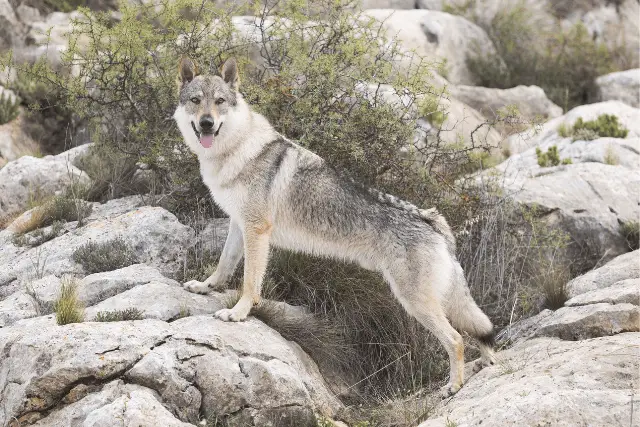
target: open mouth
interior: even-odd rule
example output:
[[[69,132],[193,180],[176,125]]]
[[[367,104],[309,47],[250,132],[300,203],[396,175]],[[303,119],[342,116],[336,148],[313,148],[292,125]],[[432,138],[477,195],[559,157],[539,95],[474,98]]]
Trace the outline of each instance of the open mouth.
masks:
[[[198,131],[196,126],[192,120],[191,124],[195,134],[204,148],[211,148],[213,143],[213,138],[218,136],[223,123],[221,123],[217,130],[213,133],[209,132]]]

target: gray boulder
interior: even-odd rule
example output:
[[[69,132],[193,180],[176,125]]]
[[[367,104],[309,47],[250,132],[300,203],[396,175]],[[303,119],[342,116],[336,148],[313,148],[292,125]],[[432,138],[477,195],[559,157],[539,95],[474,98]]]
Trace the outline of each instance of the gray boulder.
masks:
[[[60,275],[69,273],[78,275],[83,273],[82,267],[74,261],[73,256],[76,250],[89,242],[99,244],[108,242],[120,237],[132,250],[138,261],[158,268],[161,273],[169,275],[174,274],[181,265],[185,251],[193,242],[194,233],[191,228],[180,223],[174,215],[159,207],[143,207],[111,218],[93,221],[82,227],[73,229],[66,233],[37,247],[19,251],[8,250],[0,253],[0,287],[18,279],[23,282],[27,282],[35,277],[50,274]]]
[[[572,427],[578,425],[591,426],[628,426],[632,418],[634,393],[633,378],[637,377],[637,352],[632,350],[640,345],[640,333],[635,332],[574,342],[548,338],[538,338],[523,342],[498,354],[498,363],[481,371],[469,379],[453,399],[443,401],[432,418],[422,423],[419,427],[441,427],[446,425],[471,426],[557,426]]]
[[[79,282],[78,293],[79,298],[87,305],[93,305],[106,299],[122,293],[135,287],[153,282],[168,285],[175,287],[180,287],[179,283],[162,275],[158,269],[144,264],[136,264],[109,272],[96,273],[85,277]]]
[[[601,289],[597,289],[581,294],[570,299],[564,305],[569,307],[600,303],[617,304],[627,304],[640,305],[640,278],[622,280],[606,288]]]
[[[616,284],[624,281],[640,279],[640,251],[636,250],[617,257],[604,265],[572,280],[567,285],[567,292],[570,297],[576,297],[596,290],[607,289]]]
[[[402,47],[407,51],[415,50],[418,54],[434,61],[446,61],[447,79],[454,84],[474,85],[475,81],[467,66],[467,59],[477,54],[484,55],[496,54],[495,48],[487,35],[480,27],[461,17],[438,11],[422,10],[400,10],[379,9],[366,11],[365,14],[374,18],[383,23],[383,27],[387,30],[390,36],[398,36]]]
[[[151,319],[139,321],[100,323],[91,322],[57,326],[52,316],[19,321],[9,328],[0,328],[0,397],[3,403],[0,409],[0,423],[4,424],[13,419],[32,422],[40,419],[40,425],[112,425],[115,414],[125,415],[126,425],[141,426],[196,424],[202,412],[207,418],[224,417],[230,426],[253,425],[280,425],[284,419],[298,426],[315,425],[315,414],[332,417],[341,406],[327,388],[314,363],[297,347],[255,319],[239,323],[226,323],[210,317],[188,317],[169,323]],[[126,380],[126,387],[118,378]]]
[[[565,115],[547,122],[537,134],[525,133],[509,140],[517,153],[499,165],[480,175],[484,179],[498,179],[516,201],[527,206],[537,206],[539,214],[543,215],[549,224],[559,225],[569,233],[575,241],[594,249],[607,261],[618,255],[629,251],[629,245],[621,231],[621,224],[637,221],[640,213],[640,143],[639,110],[617,101],[578,107]],[[604,113],[612,113],[618,116],[621,123],[629,129],[629,136],[625,138],[601,138],[590,141],[575,140],[559,136],[557,128],[563,122],[571,125],[579,116],[589,121]],[[572,164],[544,167],[539,165],[536,148],[545,153],[555,145],[561,160],[569,159]],[[528,140],[523,135],[532,136]],[[525,151],[518,152],[519,147]]]
[[[37,427],[63,426],[112,427],[116,419],[120,426],[130,427],[189,427],[194,425],[179,420],[163,407],[156,392],[134,384],[126,384],[121,380],[115,380],[103,386],[98,392],[89,394],[51,413],[34,424]],[[73,389],[68,396],[78,389],[82,390],[83,394],[88,392],[90,388],[81,384]]]
[[[499,89],[460,85],[448,87],[452,96],[477,110],[487,117],[493,118],[500,109],[509,106],[516,106],[523,118],[530,120],[538,118],[554,118],[562,115],[562,109],[547,98],[543,89],[537,86],[519,86],[508,89]]]
[[[183,307],[191,313],[198,313],[199,304],[186,304],[193,299],[187,298],[189,294],[182,290],[179,283],[165,277],[155,268],[142,264],[136,264],[131,266],[109,272],[93,274],[76,281],[79,300],[86,306],[92,306],[120,294],[124,292],[121,297],[125,299],[123,303],[114,307],[105,301],[106,305],[102,308],[96,309],[88,308],[86,317],[91,320],[97,311],[104,310],[124,309],[132,307],[147,311],[147,307],[155,301],[160,311],[174,313],[167,317],[150,315],[146,317],[167,320],[177,315]],[[19,286],[18,290],[0,301],[0,327],[6,327],[21,319],[29,318],[50,313],[59,294],[61,286],[61,279],[53,275],[49,275],[40,279]],[[127,300],[133,295],[125,292],[137,286],[148,284],[152,282],[157,286],[166,286],[156,293],[145,294],[148,300]],[[181,290],[188,295],[179,294],[183,299],[171,300],[171,291]],[[198,301],[202,306],[207,307],[211,305],[206,303],[208,299],[203,297],[204,302]],[[212,308],[203,312],[210,313],[217,311]],[[173,305],[166,303],[172,301]]]
[[[640,332],[640,309],[637,304],[623,303],[616,303],[612,304],[603,302],[584,305],[563,307],[555,311],[545,310],[537,315],[517,322],[501,332],[498,336],[499,343],[519,342],[536,337],[553,337],[573,341],[591,338],[614,335],[625,332]]]
[[[86,174],[73,165],[73,160],[84,151],[86,147],[79,147],[55,156],[48,156],[41,158],[26,156],[20,158],[5,165],[0,171],[0,217],[18,213],[26,209],[30,199],[35,197],[39,194],[43,196],[55,194],[67,188],[73,183],[88,185],[91,181]]]
[[[0,125],[0,157],[3,163],[0,166],[4,166],[7,162],[15,160],[24,155],[30,155],[36,152],[39,148],[38,144],[31,139],[23,130],[22,125],[23,118],[19,117],[15,120],[7,124]],[[0,97],[2,92],[0,89]],[[5,93],[10,91],[5,90]]]
[[[0,423],[5,424],[14,418],[20,419],[34,412],[41,413],[54,408],[72,388],[84,382],[104,383],[128,370],[152,348],[162,342],[170,333],[168,324],[153,320],[141,322],[124,322],[104,324],[81,323],[58,327],[52,317],[42,321],[23,320],[10,328],[0,328],[0,346],[3,350],[3,356],[0,360],[0,397],[4,404],[0,409]]]
[[[153,281],[152,282],[140,285],[104,300],[94,306],[90,307],[85,311],[87,319],[94,319],[99,312],[122,310],[133,308],[139,309],[143,314],[143,318],[157,319],[167,321],[171,321],[177,318],[192,315],[212,314],[225,307],[224,301],[217,295],[202,295],[191,293],[179,286]]]
[[[629,105],[636,108],[640,108],[640,68],[612,73],[598,77],[595,82],[598,89],[598,97],[599,101],[606,101],[615,100],[624,102]]]
[[[15,13],[9,0],[0,0],[0,51],[4,51],[9,49],[17,43],[21,41],[21,37],[24,30]]]
[[[592,248],[606,261],[629,250],[628,242],[621,232],[621,224],[635,220],[639,217],[640,204],[640,172],[618,165],[614,166],[598,163],[580,163],[544,168],[540,168],[537,164],[529,169],[518,169],[508,160],[493,170],[503,173],[503,181],[506,188],[517,202],[523,205],[536,208],[538,214],[543,216],[547,223],[560,227],[570,234],[573,240]],[[534,158],[535,152],[531,150],[520,155]],[[563,159],[565,155],[564,150],[558,150]]]

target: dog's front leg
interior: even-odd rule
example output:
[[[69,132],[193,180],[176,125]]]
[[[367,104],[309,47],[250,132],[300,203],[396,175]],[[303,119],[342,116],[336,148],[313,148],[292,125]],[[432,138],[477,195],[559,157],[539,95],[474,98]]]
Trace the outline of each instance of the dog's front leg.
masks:
[[[189,291],[195,293],[206,294],[214,290],[222,289],[226,283],[231,277],[235,271],[243,255],[243,241],[242,232],[237,222],[232,219],[230,221],[228,234],[225,243],[218,265],[214,273],[202,283],[196,280],[189,281],[182,286]]]
[[[241,297],[233,308],[220,310],[215,313],[216,317],[226,321],[241,321],[245,319],[251,310],[252,306],[260,302],[260,295],[262,283],[266,270],[269,252],[269,241],[271,233],[272,225],[270,221],[261,218],[248,221],[245,226],[244,239],[245,260],[244,263],[244,279],[242,293]]]

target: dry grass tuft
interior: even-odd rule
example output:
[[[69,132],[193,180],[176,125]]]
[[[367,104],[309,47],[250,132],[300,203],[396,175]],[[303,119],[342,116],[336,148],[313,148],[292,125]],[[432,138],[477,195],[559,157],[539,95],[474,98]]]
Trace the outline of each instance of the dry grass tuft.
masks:
[[[80,323],[84,321],[84,307],[78,297],[77,291],[78,283],[75,278],[66,277],[62,279],[59,295],[55,303],[56,320],[58,325],[64,325],[72,323]]]

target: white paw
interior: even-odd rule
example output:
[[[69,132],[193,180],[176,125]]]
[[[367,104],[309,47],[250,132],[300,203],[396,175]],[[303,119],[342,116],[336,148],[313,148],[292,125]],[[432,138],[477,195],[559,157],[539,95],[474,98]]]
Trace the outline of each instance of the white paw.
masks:
[[[208,294],[212,290],[208,285],[206,282],[200,282],[196,280],[192,280],[183,284],[183,288],[190,292],[194,293],[203,294]]]
[[[222,309],[216,312],[214,316],[224,321],[229,321],[236,322],[245,320],[247,318],[248,312],[246,313],[242,312],[235,307],[231,309]]]
[[[461,384],[454,384],[450,382],[440,389],[440,394],[443,398],[447,398],[452,396],[457,393],[460,389],[461,388]]]

